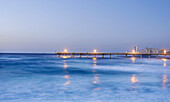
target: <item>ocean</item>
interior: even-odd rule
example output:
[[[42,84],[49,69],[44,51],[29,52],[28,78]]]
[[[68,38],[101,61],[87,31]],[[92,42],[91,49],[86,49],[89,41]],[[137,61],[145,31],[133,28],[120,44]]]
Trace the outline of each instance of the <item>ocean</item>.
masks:
[[[0,102],[170,102],[170,60],[166,59],[146,58],[134,58],[136,57],[128,58],[103,58],[70,58],[64,57],[58,58],[57,55],[39,54],[0,54]]]

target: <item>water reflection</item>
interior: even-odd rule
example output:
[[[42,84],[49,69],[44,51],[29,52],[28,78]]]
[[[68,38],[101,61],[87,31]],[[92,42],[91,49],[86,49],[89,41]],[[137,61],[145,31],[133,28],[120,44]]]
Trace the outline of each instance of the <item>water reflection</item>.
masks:
[[[94,74],[94,78],[92,83],[96,85],[100,84],[99,83],[99,74]],[[93,58],[93,67],[95,68],[97,65],[97,58]],[[93,90],[95,91],[101,89],[99,87],[95,87]],[[96,70],[94,68],[92,72],[95,73],[96,73]]]
[[[93,67],[96,67],[97,66],[96,62],[97,64],[97,59],[95,58],[93,58]],[[92,72],[96,72],[95,68],[94,70],[93,68]]]
[[[64,69],[64,72],[68,73],[68,71],[66,70],[68,66],[66,62],[66,61],[65,59],[63,64],[64,64],[63,68],[64,67],[63,71]]]
[[[135,74],[133,74],[130,80],[132,81],[130,82],[134,84],[133,85],[130,89],[131,91],[136,89],[138,86],[139,79],[137,78]]]
[[[136,83],[140,81],[137,79],[135,74],[133,74],[131,78],[131,82],[134,83]]]
[[[96,58],[93,58],[93,66],[96,67],[97,65],[96,66],[97,60]]]
[[[164,62],[163,66],[166,67],[166,63]]]
[[[163,88],[165,88],[169,85],[167,85],[168,79],[166,74],[163,74],[162,80],[162,84]]]
[[[99,79],[98,75],[100,74],[94,74],[94,78],[93,83],[95,84],[99,84]]]
[[[62,58],[69,58],[66,56],[62,56]]]
[[[99,74],[94,74],[93,84],[96,86],[93,90],[94,91],[101,89],[98,87],[99,83],[99,76],[98,78]]]
[[[66,86],[70,84],[70,80],[68,79],[70,79],[70,75],[66,75],[63,77],[67,80],[64,85]]]
[[[163,66],[166,67],[166,63],[167,59],[163,58],[162,59],[164,62]]]
[[[94,88],[93,90],[95,91],[101,89],[99,88]]]
[[[134,57],[129,58],[133,61],[131,62],[134,63],[136,58]]]
[[[166,68],[164,68],[164,73],[162,79],[162,87],[165,88],[170,85],[166,84],[168,83],[168,78],[166,72]],[[167,59],[163,58],[162,59],[164,62],[163,66],[166,67],[167,66],[166,63]]]
[[[68,74],[64,76],[64,79],[68,80],[63,84],[66,86],[70,84],[70,75]],[[66,69],[68,68],[67,62],[66,64],[66,60],[64,60],[64,67],[63,65],[64,69],[63,69],[65,73],[69,73],[68,72]]]

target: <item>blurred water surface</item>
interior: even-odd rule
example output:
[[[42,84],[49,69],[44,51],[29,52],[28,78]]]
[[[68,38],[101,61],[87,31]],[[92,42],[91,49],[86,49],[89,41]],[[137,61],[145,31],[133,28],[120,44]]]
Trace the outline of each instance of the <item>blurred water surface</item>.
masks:
[[[170,102],[170,60],[164,59],[131,58],[114,58],[110,59],[90,58],[59,58],[55,55],[16,55],[18,54],[11,55],[5,54],[1,54],[0,57],[0,102],[64,102],[76,101],[79,102],[94,102],[92,101],[101,102],[164,102]]]

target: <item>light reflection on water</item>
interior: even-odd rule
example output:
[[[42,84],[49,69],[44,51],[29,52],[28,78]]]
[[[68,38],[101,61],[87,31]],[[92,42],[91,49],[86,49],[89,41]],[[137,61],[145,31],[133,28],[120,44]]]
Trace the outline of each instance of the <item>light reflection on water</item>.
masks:
[[[63,77],[67,80],[64,85],[66,86],[70,84],[70,75],[68,74]],[[64,67],[64,72],[68,73],[68,71],[66,70],[68,66],[66,61],[68,60],[64,60],[64,65],[63,69]]]
[[[96,72],[96,69],[94,69],[95,68],[97,67],[97,58],[94,57],[93,60],[93,67],[95,67],[93,69],[92,72]]]
[[[168,84],[167,85],[168,79],[166,74],[163,74],[162,80],[162,84],[163,88],[166,88]]]
[[[170,63],[168,59],[143,59],[134,57],[125,59],[123,58],[108,59],[90,58],[85,59],[73,58],[58,58],[50,56],[38,56],[24,56],[22,59],[22,56],[19,56],[20,60],[16,60],[0,59],[1,63],[0,74],[0,100],[19,102],[22,100],[27,101],[25,98],[30,99],[34,99],[33,102],[39,102],[52,100],[52,102],[59,101],[59,102],[70,101],[84,101],[88,102],[97,101],[105,102],[109,101],[120,102],[133,102],[134,100],[140,102],[154,102],[159,101],[166,102],[170,102],[169,93],[170,95],[170,84],[169,80],[170,72]],[[13,56],[8,57],[13,59]],[[143,97],[137,97],[141,95]]]
[[[139,79],[135,76],[137,75],[133,74],[130,80],[131,80],[131,84],[132,82],[133,84],[130,89],[132,91],[136,89],[139,85],[139,83],[138,85]]]
[[[167,74],[166,67],[166,63],[167,59],[163,58],[162,59],[164,62],[163,67],[164,65],[164,73],[162,79],[162,86],[164,89],[168,86],[170,85],[169,83],[168,85],[168,80],[169,82],[166,72]]]
[[[99,74],[94,74],[94,79],[93,83],[95,84],[99,84],[99,76],[98,78]]]
[[[163,58],[162,59],[164,62],[163,66],[166,67],[166,63],[167,59]]]
[[[137,79],[135,74],[133,74],[131,78],[131,82],[134,83],[136,83],[140,81]]]
[[[129,58],[133,61],[131,62],[134,63],[136,58],[134,57]]]
[[[66,86],[70,84],[70,80],[68,79],[70,79],[70,75],[66,75],[63,77],[67,80],[64,85]]]
[[[94,78],[92,83],[97,85],[98,83],[99,85],[99,74],[95,74],[94,73]],[[92,72],[95,73],[96,71],[96,69],[94,69],[95,68],[97,67],[97,58],[94,57],[93,60],[93,67],[94,67],[93,70]],[[93,90],[93,91],[100,90],[100,88],[99,87],[95,87]]]

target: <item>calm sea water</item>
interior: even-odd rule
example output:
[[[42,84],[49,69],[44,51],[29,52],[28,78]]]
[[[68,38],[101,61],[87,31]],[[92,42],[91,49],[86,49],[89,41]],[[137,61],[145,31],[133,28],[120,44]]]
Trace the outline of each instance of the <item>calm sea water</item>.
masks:
[[[68,102],[72,101],[81,102],[170,102],[170,60],[164,59],[130,58],[115,58],[111,59],[89,58],[59,58],[55,55],[16,55],[1,54],[0,57],[0,102]]]

